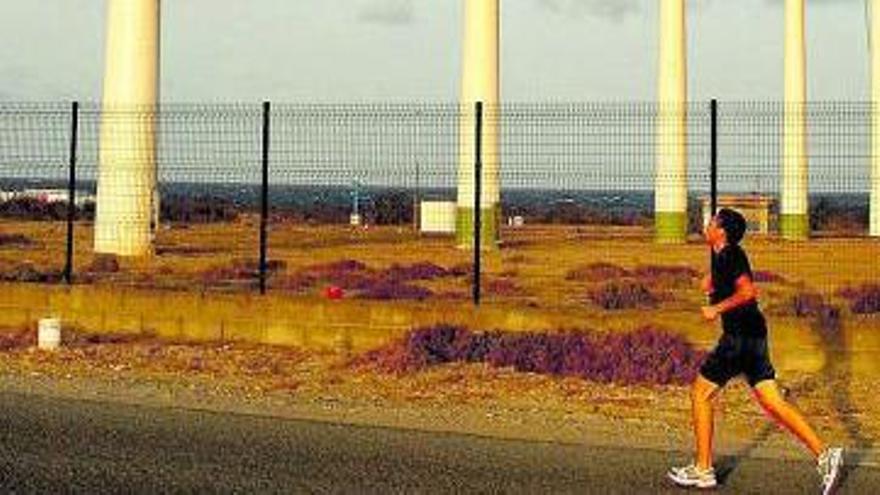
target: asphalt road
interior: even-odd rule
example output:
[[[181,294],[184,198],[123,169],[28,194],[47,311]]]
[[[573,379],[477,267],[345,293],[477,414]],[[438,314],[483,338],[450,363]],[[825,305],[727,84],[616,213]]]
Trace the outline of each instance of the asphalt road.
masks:
[[[669,463],[685,461],[686,455],[645,450],[597,448],[587,446],[500,440],[471,436],[373,428],[218,413],[88,402],[0,392],[0,493],[193,493],[462,493],[683,493],[671,487],[663,477]],[[727,476],[721,493],[817,493],[818,479],[811,463],[728,457],[718,461]],[[841,493],[880,493],[880,470],[861,467],[848,471]]]

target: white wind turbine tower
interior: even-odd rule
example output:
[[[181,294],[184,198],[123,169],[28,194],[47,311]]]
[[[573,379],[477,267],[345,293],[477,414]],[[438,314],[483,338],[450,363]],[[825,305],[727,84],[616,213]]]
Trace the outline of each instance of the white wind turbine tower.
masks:
[[[871,161],[870,184],[871,182],[869,232],[871,237],[880,237],[880,48],[877,44],[880,39],[880,15],[876,15],[880,10],[880,0],[865,0],[869,58],[870,62],[870,87],[871,131]]]
[[[791,240],[806,240],[809,236],[808,194],[807,127],[807,116],[805,26],[805,0],[785,0],[784,11],[785,22],[784,39],[784,110],[782,164],[782,185],[780,211],[780,228],[782,237]]]
[[[687,225],[687,66],[686,29],[686,0],[660,0],[658,76],[658,96],[656,132],[655,211],[655,239],[662,243],[679,243],[685,241]]]
[[[464,0],[464,21],[461,86],[460,100],[463,112],[460,122],[460,142],[458,176],[456,226],[458,244],[463,247],[473,245],[474,207],[475,202],[474,135],[475,126],[474,109],[475,103],[481,100],[484,104],[484,114],[490,114],[483,122],[481,148],[482,152],[481,237],[481,245],[487,249],[497,245],[500,210],[499,141],[499,121],[497,114],[500,91],[499,55],[500,13],[499,0]]]
[[[133,257],[150,255],[152,251],[153,231],[157,225],[158,198],[156,168],[156,106],[158,102],[160,38],[160,0],[108,0],[105,69],[103,88],[103,107],[100,140],[98,182],[94,245],[95,252]]]

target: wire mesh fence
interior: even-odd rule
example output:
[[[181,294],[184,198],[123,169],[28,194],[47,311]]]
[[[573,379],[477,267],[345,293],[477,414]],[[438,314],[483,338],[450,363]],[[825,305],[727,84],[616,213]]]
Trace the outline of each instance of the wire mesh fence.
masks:
[[[82,105],[74,119],[67,104],[4,104],[0,106],[0,265],[4,281],[61,282],[69,250],[73,283],[126,285],[155,289],[268,292],[290,296],[432,301],[467,304],[477,292],[485,303],[557,310],[692,312],[703,296],[692,288],[708,267],[708,253],[698,235],[711,210],[713,151],[717,157],[717,205],[740,208],[751,223],[746,242],[759,282],[768,286],[767,305],[800,313],[806,296],[854,310],[877,308],[880,245],[868,233],[871,181],[871,105],[855,103],[818,103],[791,110],[779,103],[720,102],[715,119],[708,101],[671,109],[648,103],[514,104],[477,108],[452,104],[163,105],[159,108],[129,109]],[[779,235],[786,210],[799,195],[804,197],[810,240],[792,243]],[[72,242],[65,237],[70,189],[77,193]],[[661,230],[668,228],[677,242],[657,243]],[[69,183],[71,163],[76,163],[76,183]],[[142,249],[148,255],[130,258],[126,255]],[[76,127],[74,162],[70,145]],[[477,238],[484,249],[473,256]]]
[[[719,185],[722,194],[754,194],[774,199],[773,216],[779,215],[779,202],[784,184],[783,162],[788,158],[797,158],[798,151],[785,146],[785,114],[802,114],[806,134],[805,153],[802,159],[806,173],[811,235],[860,236],[868,233],[868,216],[871,162],[871,105],[863,103],[826,102],[787,108],[781,103],[720,103],[722,118],[719,122]],[[778,231],[777,221],[765,230]]]
[[[0,246],[4,253],[3,278],[31,282],[57,282],[61,280],[65,261],[65,229],[67,214],[68,173],[71,114],[69,105],[48,103],[17,103],[0,105],[0,161],[3,165],[0,174],[0,214],[4,219],[33,220],[26,222],[16,222],[17,228],[0,231]]]
[[[274,273],[269,286],[283,292],[308,294],[330,285],[371,298],[424,297],[428,291],[403,283],[394,264],[426,254],[416,252],[434,245],[446,247],[447,242],[434,238],[430,232],[421,237],[419,215],[433,216],[429,205],[455,201],[456,174],[459,151],[459,122],[464,112],[456,105],[428,104],[420,105],[281,105],[273,108],[270,161],[271,182],[277,189],[272,195],[273,214],[269,250],[277,268],[286,267],[285,273]],[[423,212],[421,204],[429,204],[428,210]]]
[[[681,241],[700,232],[697,199],[710,192],[710,105],[692,104],[682,108],[662,108],[656,104],[593,104],[531,104],[505,105],[497,113],[501,130],[502,200],[505,226],[499,253],[487,265],[487,299],[522,298],[535,305],[548,303],[566,307],[631,309],[625,293],[631,289],[641,293],[642,286],[632,275],[632,269],[648,269],[661,264],[653,249],[659,177],[672,186],[683,217]],[[663,161],[672,168],[663,173],[657,165]],[[643,302],[653,304],[646,291]]]

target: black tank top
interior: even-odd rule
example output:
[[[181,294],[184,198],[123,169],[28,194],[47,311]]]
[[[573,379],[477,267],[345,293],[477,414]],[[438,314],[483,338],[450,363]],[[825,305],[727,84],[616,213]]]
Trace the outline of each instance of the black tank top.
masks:
[[[730,297],[735,293],[737,280],[745,274],[752,279],[752,272],[747,255],[739,245],[727,245],[718,253],[714,256],[712,270],[713,291],[710,296],[711,303],[716,304]],[[725,332],[749,335],[766,335],[766,324],[756,301],[745,304],[721,314],[722,324]]]

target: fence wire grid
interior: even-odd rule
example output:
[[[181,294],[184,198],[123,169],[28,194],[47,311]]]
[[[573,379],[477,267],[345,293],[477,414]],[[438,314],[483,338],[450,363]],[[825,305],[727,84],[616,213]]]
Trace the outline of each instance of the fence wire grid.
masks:
[[[709,102],[691,103],[675,112],[652,103],[518,103],[482,106],[478,136],[476,107],[453,104],[164,104],[155,108],[104,108],[94,103],[78,104],[76,116],[67,103],[0,103],[0,278],[9,282],[112,284],[149,288],[213,291],[266,291],[298,297],[324,297],[328,287],[338,287],[347,297],[384,300],[472,301],[475,291],[486,302],[595,311],[683,310],[701,302],[701,294],[690,290],[707,270],[708,255],[699,235],[711,205],[714,151],[718,205],[747,209],[751,228],[745,244],[752,257],[756,279],[769,288],[769,305],[801,312],[797,297],[818,297],[858,312],[880,299],[877,285],[880,244],[868,235],[871,194],[871,104],[852,102],[815,102],[793,109],[777,102],[721,102],[713,110]],[[792,149],[785,144],[786,111],[802,114],[810,240],[790,243],[778,235],[784,163]],[[686,229],[679,244],[661,245],[654,241],[657,167],[663,161],[679,163],[683,172],[666,177],[684,190]],[[152,252],[148,262],[130,266],[124,259],[99,253],[99,241],[135,232],[146,238]],[[68,241],[69,191],[76,194]],[[95,215],[114,219],[103,234]],[[481,235],[472,232],[476,210],[482,219]],[[477,257],[472,248],[474,238],[487,239]],[[482,174],[474,173],[478,137]],[[479,179],[482,199],[473,197]],[[111,206],[101,214],[98,200]]]

